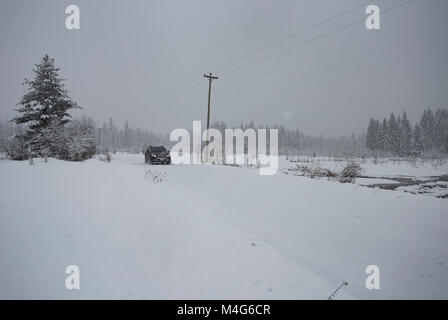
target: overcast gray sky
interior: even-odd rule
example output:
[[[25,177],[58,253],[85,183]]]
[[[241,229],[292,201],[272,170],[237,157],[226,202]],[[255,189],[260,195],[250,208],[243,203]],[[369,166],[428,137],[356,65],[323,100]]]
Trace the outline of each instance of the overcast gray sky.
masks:
[[[202,75],[214,70],[220,78],[213,83],[211,119],[235,125],[252,119],[258,124],[282,124],[291,128],[297,127],[308,134],[341,135],[362,132],[371,116],[381,118],[392,112],[401,113],[405,108],[411,120],[416,120],[426,107],[446,107],[448,100],[448,23],[446,19],[448,4],[446,0],[418,0],[381,16],[381,30],[367,30],[363,23],[233,72],[226,71],[310,39],[365,17],[365,6],[326,24],[290,39],[257,55],[220,70],[216,67],[364,2],[360,0],[204,0],[52,1],[1,0],[0,7],[1,60],[0,65],[0,120],[14,116],[14,109],[25,89],[22,85],[23,78],[32,76],[31,69],[47,53],[56,59],[72,97],[85,109],[75,115],[87,114],[100,123],[111,117],[121,125],[125,119],[133,126],[165,132],[177,127],[191,128],[191,120],[202,120],[205,126],[207,103],[207,81]],[[71,4],[79,5],[81,15],[81,29],[69,31],[65,27],[65,7]],[[372,0],[383,10],[406,0]]]

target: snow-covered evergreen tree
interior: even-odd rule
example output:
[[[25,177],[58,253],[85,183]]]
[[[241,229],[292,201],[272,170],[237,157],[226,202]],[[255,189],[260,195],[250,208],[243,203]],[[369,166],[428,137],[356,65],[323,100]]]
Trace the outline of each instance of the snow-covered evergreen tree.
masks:
[[[448,153],[448,109],[439,109],[434,113],[430,108],[424,111],[418,124],[412,127],[407,117],[406,111],[401,118],[396,118],[392,112],[388,120],[384,119],[380,127],[378,122],[379,132],[377,142],[377,149],[388,154],[393,154],[401,156],[417,155],[423,153],[430,155],[444,153]],[[368,124],[366,144],[369,150],[373,151],[375,142],[374,135],[375,129],[375,120],[371,119]]]
[[[379,123],[378,121],[371,118],[367,130],[367,136],[366,138],[367,148],[373,151],[377,151],[379,149],[380,143],[379,144],[380,136],[380,128]]]
[[[382,125],[381,125],[379,133],[379,149],[382,151],[386,151],[390,150],[391,147],[389,146],[391,145],[390,141],[388,124],[386,119],[383,119]]]
[[[448,152],[448,109],[438,109],[435,114],[435,128],[434,141],[433,141],[435,148],[441,152]]]
[[[72,118],[68,111],[79,107],[68,95],[67,91],[64,87],[64,79],[60,78],[58,73],[60,68],[55,67],[53,58],[45,55],[40,63],[36,65],[33,70],[34,74],[34,80],[25,79],[24,84],[28,86],[28,90],[19,103],[19,108],[15,109],[19,114],[10,121],[19,124],[23,124],[26,130],[24,138],[26,142],[31,148],[32,152],[39,155],[50,156],[54,147],[54,143],[48,135],[48,134],[61,127]]]
[[[53,58],[45,55],[40,63],[36,65],[34,69],[35,76],[33,80],[25,79],[24,84],[28,85],[28,92],[24,95],[19,103],[20,107],[15,110],[19,113],[12,121],[18,124],[23,124],[27,126],[30,133],[38,132],[53,123],[64,124],[68,122],[71,117],[69,113],[70,109],[79,108],[76,103],[71,100],[66,89],[64,89],[64,79],[60,78],[58,73],[60,68],[55,67]]]
[[[423,152],[424,148],[422,140],[421,132],[420,127],[418,124],[416,124],[413,130],[412,138],[411,155],[416,156],[420,155]]]
[[[129,148],[132,144],[132,130],[130,129],[128,121],[125,121],[123,133],[123,145],[125,148]]]
[[[406,112],[403,112],[403,117],[400,122],[400,133],[399,150],[399,154],[402,156],[406,156],[410,155],[411,151],[412,141],[412,128],[408,119],[407,120],[407,116]]]
[[[397,154],[399,153],[400,130],[398,121],[397,120],[393,112],[391,114],[388,121],[388,135],[389,145],[387,151]]]
[[[425,151],[429,151],[433,150],[434,146],[434,140],[435,134],[434,130],[435,126],[435,119],[434,114],[431,109],[426,109],[428,110],[425,110],[422,116],[420,121],[420,125],[422,140],[424,148]]]
[[[75,161],[79,161],[87,159],[91,157],[95,154],[95,148],[94,137],[95,125],[92,119],[84,117],[80,119],[74,119],[69,122],[66,126],[65,130],[66,144],[66,154],[67,160]]]

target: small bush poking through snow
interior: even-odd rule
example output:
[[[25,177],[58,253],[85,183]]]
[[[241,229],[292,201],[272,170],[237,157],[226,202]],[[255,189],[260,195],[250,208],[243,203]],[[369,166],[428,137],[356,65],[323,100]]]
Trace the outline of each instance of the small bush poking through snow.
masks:
[[[294,167],[289,168],[283,171],[286,174],[290,173],[294,175],[299,175],[311,178],[328,178],[328,180],[334,180],[338,181],[342,183],[353,183],[360,174],[362,170],[361,166],[355,162],[350,162],[341,170],[332,170],[321,166],[317,163],[313,163],[310,165],[300,165],[298,164]]]
[[[321,177],[336,178],[338,174],[338,173],[329,169],[320,167],[318,164],[311,166],[301,165],[297,165],[292,168],[286,170],[289,172],[301,172],[303,176],[309,177],[312,178],[317,178]]]
[[[145,173],[145,177],[150,180],[154,183],[158,183],[162,182],[167,179],[167,174],[164,172],[159,172],[153,169],[147,169]]]
[[[28,159],[29,154],[26,142],[23,136],[19,135],[15,135],[10,137],[5,141],[4,145],[4,149],[8,156],[13,160],[24,160]]]
[[[99,154],[99,160],[100,160],[104,162],[110,163],[112,161],[112,157],[107,147],[105,149],[105,153],[103,154]]]
[[[317,177],[322,177],[335,178],[337,175],[337,173],[329,169],[320,167],[321,166],[316,165],[311,167],[305,166],[300,166],[300,170],[304,173],[304,175],[312,178]]]
[[[349,162],[343,169],[339,175],[339,181],[342,183],[352,183],[360,174],[362,170],[361,166],[358,163],[354,162]]]

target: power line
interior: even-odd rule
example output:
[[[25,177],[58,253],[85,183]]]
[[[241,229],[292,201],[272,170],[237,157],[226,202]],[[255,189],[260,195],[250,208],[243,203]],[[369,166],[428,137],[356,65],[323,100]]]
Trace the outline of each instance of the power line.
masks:
[[[285,41],[298,36],[304,33],[336,19],[361,7],[371,2],[370,0],[366,2],[362,3],[333,16],[326,19],[320,22],[293,33],[278,40],[271,43],[240,57],[223,64],[214,69],[215,72],[228,66],[245,59],[249,57],[253,56],[261,52]]]
[[[228,66],[252,56],[253,56],[265,50],[283,42],[298,36],[304,33],[336,19],[357,9],[365,5],[371,1],[367,1],[353,7],[345,10],[320,22],[310,26],[288,35],[282,38],[264,46],[240,57],[227,62],[215,68],[212,68],[213,71],[220,70]],[[198,79],[200,78],[187,82],[174,89],[174,91],[182,91],[189,88],[195,88],[202,84],[202,79]],[[171,102],[171,98],[175,98],[181,95],[178,94],[166,96]]]
[[[221,76],[231,73],[235,72],[242,69],[263,61],[281,54],[291,50],[305,45],[330,35],[349,28],[360,23],[365,21],[365,18],[358,20],[351,23],[343,26],[310,39],[298,44],[289,47],[258,59],[242,65],[229,70],[225,72],[221,73]],[[410,4],[416,0],[409,0],[405,2],[384,10],[380,13],[384,14],[392,11],[398,8]]]
[[[221,75],[227,75],[253,65],[276,56],[286,52],[300,47],[323,38],[354,26],[365,21],[364,16],[363,18],[355,21],[343,26],[322,34],[300,43],[286,48],[268,55],[221,73]],[[318,23],[294,33],[267,45],[241,57],[232,60],[213,70],[222,69],[237,62],[254,55],[287,40],[297,36],[346,14],[364,5],[369,2],[365,2],[363,3],[324,20]],[[416,0],[409,0],[381,11],[381,14],[385,14],[403,6],[408,5]],[[182,86],[182,90],[188,88],[195,88],[203,84],[200,79],[196,79]],[[168,97],[169,101],[183,95],[183,94],[176,94]],[[162,101],[161,103],[167,103]]]

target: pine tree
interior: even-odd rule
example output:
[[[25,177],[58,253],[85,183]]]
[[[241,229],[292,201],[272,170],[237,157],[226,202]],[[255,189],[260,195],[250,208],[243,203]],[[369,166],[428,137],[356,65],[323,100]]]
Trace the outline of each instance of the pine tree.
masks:
[[[124,140],[123,143],[125,148],[127,149],[131,148],[132,140],[132,132],[129,126],[128,120],[127,122],[126,120],[124,125],[123,140]]]
[[[36,65],[33,70],[34,74],[34,80],[25,79],[24,84],[28,86],[27,92],[18,104],[20,107],[14,110],[20,113],[10,121],[16,124],[22,124],[25,129],[25,133],[20,139],[25,142],[27,148],[31,154],[44,157],[55,156],[61,158],[65,156],[57,152],[64,147],[58,144],[67,142],[60,139],[62,132],[56,132],[64,130],[64,125],[68,122],[71,117],[69,113],[70,109],[80,108],[76,103],[71,100],[66,89],[64,89],[64,79],[60,78],[58,73],[60,69],[54,66],[54,60],[47,55],[45,55],[40,63]]]
[[[388,137],[389,143],[387,151],[397,154],[399,153],[400,130],[400,129],[396,118],[394,114],[395,113],[391,113],[388,123]]]
[[[54,66],[54,59],[45,54],[40,64],[37,64],[34,69],[35,76],[33,80],[25,79],[24,84],[28,86],[28,92],[24,95],[19,103],[20,107],[15,110],[20,114],[11,120],[17,124],[24,124],[28,127],[28,132],[31,136],[54,123],[58,125],[62,125],[69,121],[71,117],[69,113],[70,109],[79,108],[76,103],[71,100],[66,89],[64,89],[64,79],[60,78],[58,73],[60,69]]]
[[[410,154],[411,150],[412,133],[412,129],[409,121],[407,118],[406,111],[405,113],[404,111],[402,120],[400,122],[400,143],[399,141],[400,149],[400,153],[398,153],[402,156],[407,156]]]
[[[429,151],[433,150],[434,146],[435,135],[434,131],[435,127],[435,119],[434,114],[431,109],[426,109],[428,110],[425,110],[421,118],[420,123],[420,127],[423,145],[425,151]]]
[[[419,156],[424,149],[424,148],[422,140],[420,125],[416,124],[413,131],[412,138],[411,154],[415,156]]]
[[[436,149],[440,152],[448,152],[448,140],[447,142],[448,136],[448,109],[438,109],[435,114],[435,118],[434,139],[434,145]]]
[[[390,146],[389,131],[387,120],[384,118],[380,129],[379,138],[379,150],[383,151],[384,152],[390,150]]]
[[[367,132],[366,145],[369,150],[374,151],[378,150],[379,144],[379,123],[372,118],[371,119],[367,128]]]

